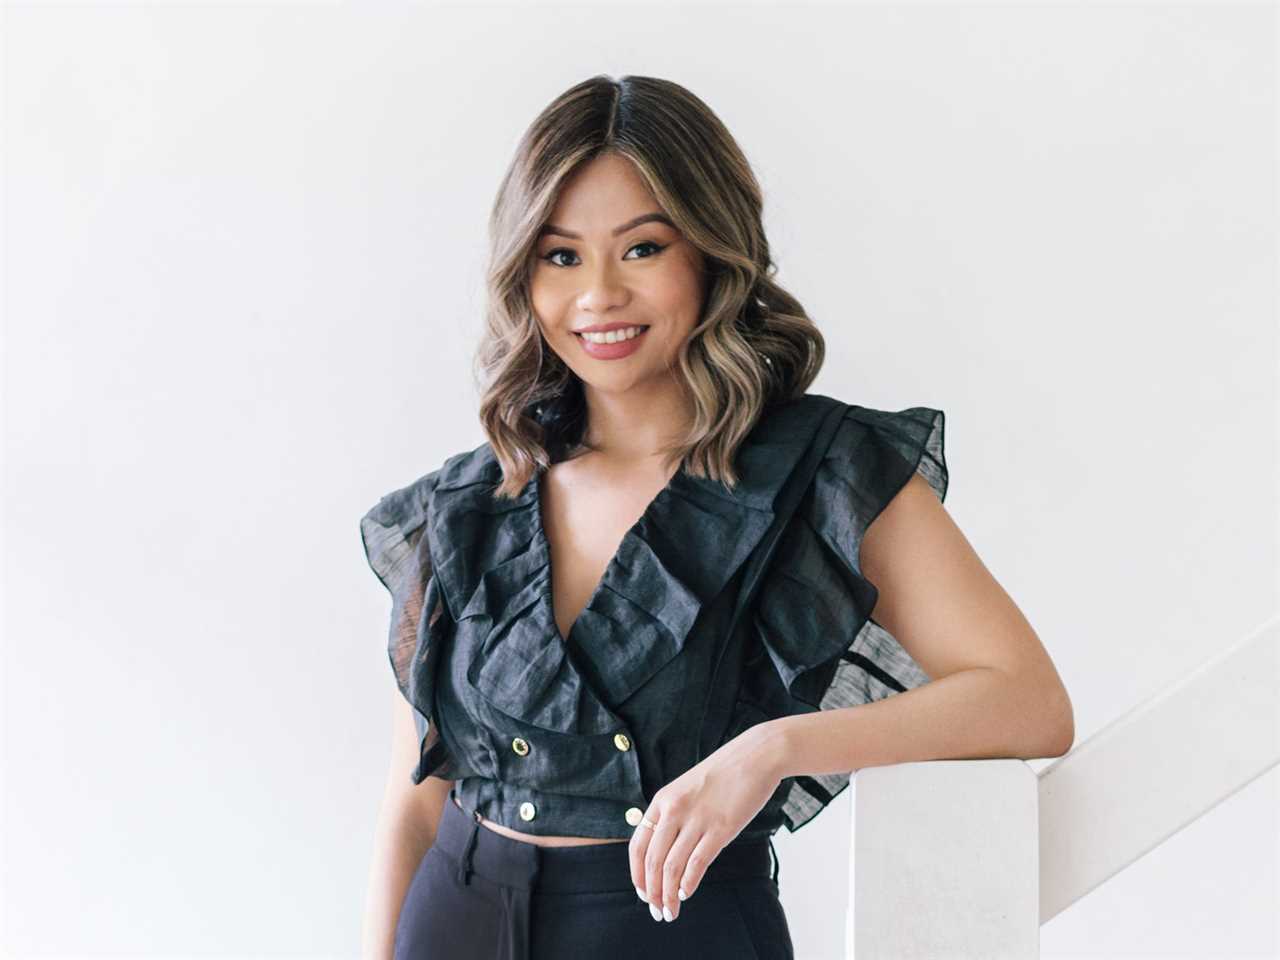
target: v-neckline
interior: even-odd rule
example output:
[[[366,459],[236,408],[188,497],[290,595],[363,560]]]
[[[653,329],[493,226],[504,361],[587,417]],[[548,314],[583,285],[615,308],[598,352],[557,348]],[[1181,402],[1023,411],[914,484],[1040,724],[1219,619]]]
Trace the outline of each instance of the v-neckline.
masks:
[[[553,565],[550,540],[545,526],[542,499],[544,475],[549,468],[535,469],[531,482],[533,489],[532,499],[534,530],[546,555],[546,574],[543,587],[543,596],[548,608],[548,616],[553,633],[561,643],[567,646],[587,610],[591,609],[598,596],[610,581],[623,554],[641,526],[645,525],[657,505],[669,496],[685,470],[682,462],[662,488],[651,498],[638,518],[624,533],[582,608],[577,612],[566,633],[561,631],[555,615],[555,605],[553,581]]]

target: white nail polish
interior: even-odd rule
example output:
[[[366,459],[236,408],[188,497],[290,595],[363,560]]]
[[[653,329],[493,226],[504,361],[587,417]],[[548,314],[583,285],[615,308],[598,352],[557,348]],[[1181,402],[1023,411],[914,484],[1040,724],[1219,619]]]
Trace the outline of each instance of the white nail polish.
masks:
[[[678,888],[678,899],[681,901],[687,900],[687,896],[682,887]]]
[[[666,922],[671,922],[675,919],[669,908],[665,904],[662,909],[662,913],[664,918]]]
[[[640,900],[647,902],[647,898],[643,890],[637,886],[635,888],[638,896]]]
[[[649,907],[652,916],[655,921],[662,921],[662,915],[659,911],[656,906],[650,904]]]

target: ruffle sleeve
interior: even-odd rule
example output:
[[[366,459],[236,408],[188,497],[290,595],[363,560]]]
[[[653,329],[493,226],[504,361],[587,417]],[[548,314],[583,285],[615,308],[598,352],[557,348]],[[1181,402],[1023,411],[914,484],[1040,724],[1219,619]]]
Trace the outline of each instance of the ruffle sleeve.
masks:
[[[359,528],[366,561],[392,598],[387,649],[389,661],[398,688],[412,707],[419,741],[419,761],[410,775],[415,785],[430,775],[452,780],[457,765],[441,739],[434,712],[434,684],[442,649],[453,627],[432,565],[430,540],[427,534],[430,499],[440,472],[434,471],[384,496],[360,518]]]
[[[758,645],[755,676],[748,673],[739,705],[740,727],[769,718],[868,703],[926,683],[930,678],[893,636],[870,618],[879,590],[861,573],[860,548],[866,530],[915,474],[921,474],[940,501],[945,501],[949,477],[944,452],[944,412],[924,406],[888,412],[854,405],[847,412],[799,510],[770,565],[753,610],[753,629]],[[849,773],[794,778],[783,810],[786,824],[793,832],[826,806],[849,782]]]

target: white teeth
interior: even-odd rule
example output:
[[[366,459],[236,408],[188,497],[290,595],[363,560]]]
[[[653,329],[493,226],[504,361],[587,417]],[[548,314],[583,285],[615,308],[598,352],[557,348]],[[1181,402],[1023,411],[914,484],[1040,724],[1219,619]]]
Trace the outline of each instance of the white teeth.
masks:
[[[639,326],[634,326],[606,332],[585,332],[578,334],[584,339],[597,344],[603,344],[612,343],[633,338],[647,328]]]

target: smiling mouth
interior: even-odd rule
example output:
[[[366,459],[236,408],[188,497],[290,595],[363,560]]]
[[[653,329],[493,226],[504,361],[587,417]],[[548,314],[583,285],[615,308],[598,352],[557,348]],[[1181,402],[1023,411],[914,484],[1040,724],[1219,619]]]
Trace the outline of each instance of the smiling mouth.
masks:
[[[585,337],[583,332],[575,331],[571,331],[574,336],[586,342],[590,342],[596,345],[608,345],[612,343],[619,343],[634,339],[640,336],[650,328],[650,325],[635,324],[630,327],[617,328],[617,330],[603,332],[604,334],[611,333],[615,333],[635,327],[638,331],[633,337],[627,338],[619,338],[612,341],[589,340]],[[602,335],[597,332],[597,336]]]

